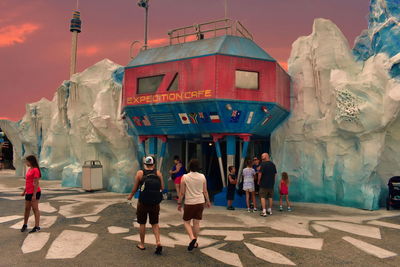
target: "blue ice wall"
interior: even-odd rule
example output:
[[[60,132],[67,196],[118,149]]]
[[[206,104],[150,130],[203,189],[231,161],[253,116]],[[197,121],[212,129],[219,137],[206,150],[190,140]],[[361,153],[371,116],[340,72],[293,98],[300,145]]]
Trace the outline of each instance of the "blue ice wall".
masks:
[[[400,51],[400,0],[371,0],[369,20],[369,29],[363,32],[357,39],[353,49],[353,53],[357,59],[357,60],[364,61],[372,56],[380,53],[384,53],[391,57],[397,55]],[[397,77],[400,75],[397,65],[391,73],[392,77]]]

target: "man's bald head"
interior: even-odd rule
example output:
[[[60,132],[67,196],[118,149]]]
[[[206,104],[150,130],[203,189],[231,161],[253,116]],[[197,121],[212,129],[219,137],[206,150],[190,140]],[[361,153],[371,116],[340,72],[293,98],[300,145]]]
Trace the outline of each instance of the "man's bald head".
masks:
[[[265,161],[269,161],[270,159],[270,157],[268,153],[263,153],[261,156],[262,160]]]

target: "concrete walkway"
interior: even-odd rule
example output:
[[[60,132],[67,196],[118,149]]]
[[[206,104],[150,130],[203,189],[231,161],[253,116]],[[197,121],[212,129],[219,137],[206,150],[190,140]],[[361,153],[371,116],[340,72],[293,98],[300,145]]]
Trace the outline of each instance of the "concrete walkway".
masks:
[[[147,250],[141,251],[135,247],[139,239],[138,229],[135,220],[135,202],[129,204],[126,200],[126,195],[106,192],[87,193],[80,189],[68,188],[61,188],[58,181],[40,181],[43,192],[40,207],[42,214],[41,225],[43,230],[37,234],[20,233],[24,201],[20,195],[24,182],[23,178],[11,177],[12,173],[0,172],[0,234],[2,241],[0,253],[0,266],[141,266],[261,266],[278,265],[319,266],[400,266],[400,211],[370,211],[326,205],[295,203],[293,212],[273,210],[273,215],[265,218],[259,216],[259,212],[249,213],[245,210],[228,211],[221,207],[213,207],[205,211],[199,247],[189,254],[186,248],[190,239],[186,236],[180,214],[176,209],[176,201],[166,201],[162,202],[160,222],[164,252],[162,256],[154,255],[154,239],[150,229],[146,236]]]

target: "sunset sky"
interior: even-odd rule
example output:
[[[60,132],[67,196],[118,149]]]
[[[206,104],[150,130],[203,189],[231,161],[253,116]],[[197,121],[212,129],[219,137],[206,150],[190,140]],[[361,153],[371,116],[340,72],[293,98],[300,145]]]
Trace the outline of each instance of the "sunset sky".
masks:
[[[25,112],[25,104],[37,101],[44,97],[52,99],[57,87],[65,80],[69,78],[69,65],[71,38],[69,27],[72,12],[76,5],[76,0],[0,0],[0,118],[7,118],[18,121]],[[370,0],[228,0],[228,17],[239,20],[255,35],[255,41],[271,55],[284,65],[289,57],[292,43],[299,37],[311,33],[313,20],[317,18],[329,18],[340,27],[352,46],[355,38],[367,27],[367,18]],[[79,6],[82,18],[82,32],[79,36],[78,47],[78,72],[103,59],[107,58],[123,66],[129,62],[129,44],[135,40],[143,40],[144,9],[138,7],[135,0],[80,0]],[[224,16],[224,0],[150,0],[149,23],[149,31],[150,47],[167,45],[167,32],[171,29],[221,18]]]

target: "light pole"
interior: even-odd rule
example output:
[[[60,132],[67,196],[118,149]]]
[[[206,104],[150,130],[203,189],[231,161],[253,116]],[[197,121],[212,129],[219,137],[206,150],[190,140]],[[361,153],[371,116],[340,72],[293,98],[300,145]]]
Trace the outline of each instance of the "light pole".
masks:
[[[149,0],[139,0],[138,2],[138,6],[144,8],[145,8],[145,36],[143,49],[144,47],[145,51],[148,47],[147,42],[148,20],[148,16]]]

